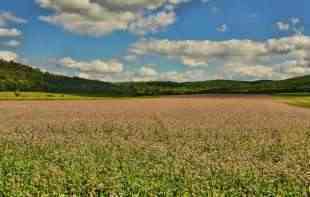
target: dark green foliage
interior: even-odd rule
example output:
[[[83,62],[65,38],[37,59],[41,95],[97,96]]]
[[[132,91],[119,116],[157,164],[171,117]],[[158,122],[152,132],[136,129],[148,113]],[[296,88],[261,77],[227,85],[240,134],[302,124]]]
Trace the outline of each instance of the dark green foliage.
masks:
[[[219,80],[196,82],[187,82],[183,83],[169,82],[142,82],[110,83],[92,80],[88,80],[75,77],[74,78],[44,73],[37,69],[14,62],[8,62],[0,60],[0,91],[39,91],[59,93],[92,94],[96,94],[99,96],[146,96],[169,95],[196,94],[221,93],[261,94],[283,93],[296,92],[310,92],[310,76],[300,77],[286,80],[276,81],[267,81],[269,80],[249,82],[243,81]]]
[[[252,82],[242,81],[219,80],[196,82],[175,83],[173,82],[148,82],[128,83],[124,83],[121,85],[129,86],[134,89],[136,95],[172,95],[195,94],[201,94],[220,93],[235,94],[233,93],[242,94],[271,94],[275,93],[310,92],[310,76],[305,76],[303,77],[295,78],[286,80],[278,81],[256,81]]]
[[[114,96],[130,95],[131,91],[110,83],[103,82],[83,79],[75,77],[74,78],[50,74],[51,73],[44,73],[37,69],[32,68],[18,63],[12,62],[7,62],[0,59],[0,91],[38,91],[60,93],[92,94],[98,94],[98,96]]]

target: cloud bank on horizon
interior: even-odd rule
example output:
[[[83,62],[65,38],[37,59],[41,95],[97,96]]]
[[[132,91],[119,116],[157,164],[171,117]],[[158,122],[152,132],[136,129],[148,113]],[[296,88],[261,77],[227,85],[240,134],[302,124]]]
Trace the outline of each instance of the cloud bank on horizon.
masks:
[[[0,4],[0,58],[11,61],[19,61],[31,64],[50,72],[72,76],[108,81],[195,81],[217,79],[251,80],[266,79],[282,79],[310,74],[310,30],[307,25],[310,20],[310,14],[304,13],[304,7],[309,4],[306,0],[295,1],[294,7],[289,3],[278,0],[272,2],[265,0],[258,2],[247,2],[240,0],[236,0],[228,2],[224,0],[133,0],[129,1],[121,0],[26,0],[24,4],[19,4],[18,0]],[[273,9],[277,5],[279,9]],[[265,12],[270,8],[270,12]]]

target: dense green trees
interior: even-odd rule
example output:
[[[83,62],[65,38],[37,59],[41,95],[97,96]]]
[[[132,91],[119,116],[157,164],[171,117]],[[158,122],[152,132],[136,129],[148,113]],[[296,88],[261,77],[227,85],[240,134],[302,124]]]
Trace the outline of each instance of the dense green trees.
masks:
[[[129,90],[110,83],[88,80],[75,77],[74,78],[62,76],[55,75],[48,73],[44,73],[37,69],[32,68],[18,63],[12,62],[7,62],[0,59],[0,91],[41,91],[48,92],[71,93],[85,94],[116,95],[126,95],[130,94]]]
[[[138,96],[147,95],[151,96],[160,95],[183,94],[194,94],[217,93],[253,93],[257,94],[264,93],[295,92],[310,92],[310,76],[306,76],[297,78],[279,81],[262,81],[248,82],[221,80],[198,82],[174,83],[176,82],[144,82],[108,83],[99,81],[89,80],[74,77],[74,78],[44,73],[37,69],[17,63],[0,60],[0,91],[39,91],[61,93],[92,94],[96,94],[99,96]]]

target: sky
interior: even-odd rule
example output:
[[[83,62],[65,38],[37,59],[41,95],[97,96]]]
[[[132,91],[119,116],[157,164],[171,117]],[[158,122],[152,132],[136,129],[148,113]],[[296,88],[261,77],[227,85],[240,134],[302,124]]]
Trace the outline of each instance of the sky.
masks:
[[[41,69],[45,72],[113,82],[118,81],[198,81],[220,79],[247,80],[277,80],[310,74],[310,0],[170,0],[0,0],[0,58],[20,62]]]

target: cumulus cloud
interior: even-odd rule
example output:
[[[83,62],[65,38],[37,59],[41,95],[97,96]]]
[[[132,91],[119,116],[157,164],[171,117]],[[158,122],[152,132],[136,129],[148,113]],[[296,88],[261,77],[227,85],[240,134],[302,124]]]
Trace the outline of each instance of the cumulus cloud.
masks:
[[[277,26],[280,31],[288,31],[290,28],[290,24],[289,23],[281,22],[277,22]]]
[[[216,79],[208,75],[207,70],[199,69],[189,69],[182,71],[170,71],[160,72],[156,69],[154,65],[145,65],[136,70],[124,70],[123,72],[115,73],[104,74],[98,73],[89,73],[79,72],[78,76],[83,78],[100,80],[103,81],[117,82],[132,81],[174,81],[178,82],[193,81],[199,81],[209,79]]]
[[[13,47],[11,48],[18,47],[20,44],[20,42],[16,40],[10,40],[6,42],[2,45],[9,47]]]
[[[52,62],[57,64],[63,67],[63,68],[72,69],[75,71],[73,75],[83,78],[97,80],[113,82],[136,81],[176,81],[180,82],[189,81],[196,81],[205,80],[207,76],[212,77],[207,74],[206,70],[198,68],[193,68],[187,69],[183,71],[168,71],[160,72],[157,65],[151,64],[147,64],[137,68],[125,67],[122,63],[117,60],[103,60],[81,61],[75,60],[69,57],[68,57],[57,60],[53,60]]]
[[[295,33],[296,34],[302,34],[304,30],[304,27],[301,25],[300,24],[301,20],[300,19],[296,17],[293,17],[285,21],[280,21],[276,23],[276,25],[279,31]]]
[[[130,71],[128,70],[122,73],[120,73],[116,76],[109,76],[115,81],[158,81],[160,74],[154,67],[156,67],[153,65],[146,65],[141,67],[137,70],[132,70]]]
[[[226,78],[238,79],[242,78],[249,79],[279,79],[296,76],[310,74],[310,37],[302,35],[295,35],[278,39],[271,39],[260,42],[248,40],[237,40],[217,41],[201,40],[203,41],[191,40],[180,41],[151,39],[149,40],[142,40],[134,44],[129,50],[130,54],[138,56],[156,55],[176,60],[185,65],[190,69],[198,65],[201,70],[201,65],[207,65],[206,70],[211,66],[216,67],[217,71],[212,74]]]
[[[17,61],[18,57],[19,56],[15,53],[10,51],[0,51],[0,59],[8,61]]]
[[[22,33],[20,33],[22,32],[14,28],[10,29],[4,28],[0,28],[0,37],[16,37],[21,36]]]
[[[179,4],[191,1],[192,0],[137,0],[133,1],[113,0],[37,0],[37,3],[43,8],[49,9],[54,11],[54,14],[46,16],[41,16],[40,19],[49,23],[62,26],[67,30],[85,35],[98,36],[109,34],[115,31],[130,31],[139,34],[145,34],[148,32],[155,32],[174,23],[175,19],[175,9]]]
[[[123,71],[123,64],[115,60],[103,61],[105,60],[93,60],[88,62],[86,61],[78,61],[73,59],[69,57],[67,57],[58,61],[58,64],[67,68],[76,69],[82,73],[87,74],[101,74],[118,73]]]
[[[143,39],[130,47],[128,54],[129,59],[137,63],[139,59],[149,55],[154,55],[178,61],[186,67],[175,68],[175,70],[161,71],[156,65],[143,65],[138,68],[132,67],[129,65],[124,66],[119,60],[102,60],[80,61],[69,58],[64,58],[58,61],[59,64],[66,68],[74,69],[79,77],[108,81],[176,81],[180,82],[189,81],[198,81],[218,79],[254,80],[265,79],[281,79],[310,74],[310,37],[298,35],[293,36],[266,40],[261,42],[248,40],[229,40],[225,41],[193,40],[178,41],[168,40]]]
[[[223,59],[243,58],[250,59],[263,54],[267,53],[267,51],[263,44],[248,40],[232,40],[219,42],[204,40],[206,41],[190,40],[181,41],[159,40],[154,40],[142,40],[139,42],[134,44],[129,50],[130,53],[137,55],[158,54],[156,55],[165,56],[171,58],[177,59],[186,64],[190,66],[197,64],[202,65],[207,65],[211,62],[217,59]]]
[[[154,68],[146,66],[142,66],[144,67],[140,68],[139,73],[141,76],[153,77],[158,75],[158,73]]]
[[[27,23],[28,22],[24,19],[20,18],[9,12],[0,12],[0,26],[7,26],[8,23],[11,22],[19,24]]]
[[[142,16],[135,22],[129,25],[129,31],[139,35],[144,35],[148,33],[149,32],[155,33],[159,31],[164,27],[166,27],[174,23],[176,19],[176,15],[175,12],[171,11],[167,12],[168,11],[164,11],[148,17],[142,17]]]
[[[190,67],[196,67],[207,66],[207,63],[204,61],[202,61],[199,59],[192,58],[188,56],[183,56],[185,57],[181,57],[181,62],[185,65],[189,66]]]
[[[0,37],[2,42],[0,44],[1,45],[3,46],[12,48],[13,47],[18,47],[20,44],[20,42],[14,39],[19,39],[16,37],[18,37],[22,36],[22,32],[18,29],[14,28],[11,28],[10,25],[15,23],[16,24],[24,24],[28,22],[24,19],[20,18],[16,16],[10,12],[1,12],[0,10]],[[2,55],[5,57],[10,60],[12,59],[15,60],[15,55],[10,52],[4,51],[6,52]]]
[[[255,65],[251,66],[239,64],[234,63],[236,64],[226,64],[224,68],[225,70],[226,75],[225,76],[229,78],[237,78],[237,77],[242,79],[243,78],[250,78],[254,80],[257,79],[272,79],[274,76],[273,68],[268,66],[262,65]]]
[[[228,30],[228,26],[225,24],[221,25],[221,26],[217,28],[217,31],[222,32],[226,32]]]
[[[212,0],[201,0],[203,4],[204,3],[208,3]]]
[[[300,19],[296,17],[294,17],[289,20],[291,21],[293,25],[296,25],[300,23]]]
[[[217,76],[215,75],[211,75],[207,70],[199,68],[195,68],[193,69],[188,69],[181,71],[172,71],[164,72],[160,74],[159,80],[164,81],[187,82],[190,81],[200,81],[217,79]]]

